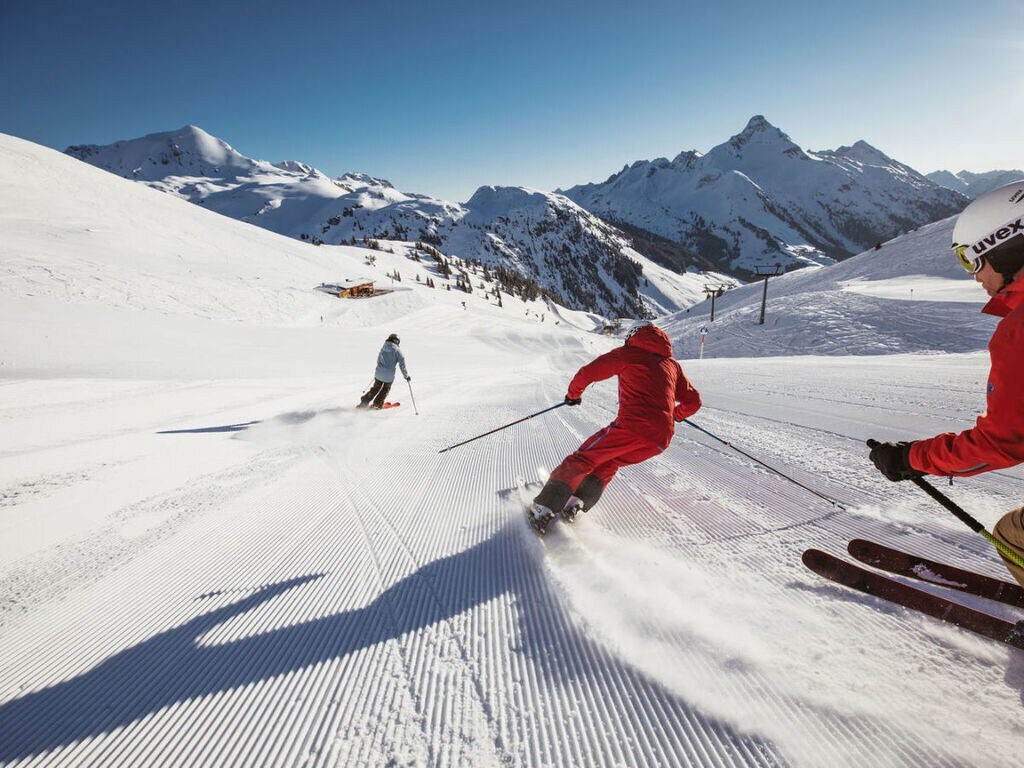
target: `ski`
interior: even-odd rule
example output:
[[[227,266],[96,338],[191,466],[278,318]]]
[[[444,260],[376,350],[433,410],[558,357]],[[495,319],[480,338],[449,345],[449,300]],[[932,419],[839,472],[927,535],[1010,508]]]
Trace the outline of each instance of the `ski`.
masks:
[[[1024,588],[1017,584],[976,573],[888,547],[878,543],[861,539],[853,539],[848,545],[848,553],[857,560],[882,570],[1000,602],[1024,609]]]
[[[1024,631],[1019,630],[1013,623],[930,593],[852,564],[816,549],[810,549],[803,552],[802,561],[807,567],[822,577],[851,588],[942,620],[1012,646],[1024,649]]]
[[[400,406],[400,402],[385,402],[379,407],[366,404],[360,404],[356,406],[356,410],[361,410],[368,411],[390,409],[395,408]]]

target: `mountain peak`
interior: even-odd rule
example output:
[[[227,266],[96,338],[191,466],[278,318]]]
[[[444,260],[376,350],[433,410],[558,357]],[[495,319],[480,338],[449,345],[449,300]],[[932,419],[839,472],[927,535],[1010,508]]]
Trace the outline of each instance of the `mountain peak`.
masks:
[[[390,181],[364,173],[350,171],[337,178],[337,181],[349,184],[355,187],[378,187],[388,189],[396,189]]]
[[[194,125],[189,124],[178,130],[152,133],[137,139],[119,141],[107,146],[89,145],[69,146],[64,153],[126,178],[149,181],[158,181],[170,176],[234,176],[249,173],[261,164],[242,155],[225,142]]]
[[[552,200],[553,196],[547,193],[524,187],[518,187],[486,185],[479,187],[467,203],[466,207],[488,215],[497,215],[493,211],[504,211],[515,208],[546,206]]]
[[[186,135],[190,135],[199,138],[203,137],[216,138],[200,127],[193,124],[188,124],[179,130],[170,132],[171,134]]]
[[[758,131],[773,129],[776,127],[767,121],[763,115],[754,115],[749,120],[742,133],[752,133]]]
[[[739,139],[745,141],[757,140],[764,141],[781,140],[788,144],[793,143],[789,136],[767,120],[761,115],[754,115],[749,120],[745,127],[738,135],[733,137],[734,140]]]
[[[895,165],[895,161],[884,153],[863,140],[858,140],[851,146],[840,146],[833,154],[850,158],[866,165],[887,166]]]
[[[695,150],[687,150],[679,153],[672,161],[672,166],[677,169],[691,169],[696,165],[703,155],[699,152]]]
[[[740,156],[746,148],[763,147],[775,152],[803,153],[801,149],[791,140],[789,136],[768,121],[761,114],[751,117],[744,129],[738,134],[734,136],[726,143],[712,150],[709,155],[728,153],[736,157]]]

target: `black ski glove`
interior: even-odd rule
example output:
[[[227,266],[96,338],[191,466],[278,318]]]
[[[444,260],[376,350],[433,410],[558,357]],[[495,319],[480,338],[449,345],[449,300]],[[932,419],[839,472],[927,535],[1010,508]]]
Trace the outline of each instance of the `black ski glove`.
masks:
[[[903,441],[883,443],[870,439],[866,442],[871,449],[869,457],[879,471],[890,481],[902,481],[922,476],[923,473],[912,468],[909,462],[909,453],[912,442]]]
[[[570,398],[567,394],[564,399],[564,404],[571,406],[576,406],[580,405],[582,401],[582,397],[578,398]]]
[[[407,375],[406,374],[405,378],[407,382],[411,382],[411,376]]]

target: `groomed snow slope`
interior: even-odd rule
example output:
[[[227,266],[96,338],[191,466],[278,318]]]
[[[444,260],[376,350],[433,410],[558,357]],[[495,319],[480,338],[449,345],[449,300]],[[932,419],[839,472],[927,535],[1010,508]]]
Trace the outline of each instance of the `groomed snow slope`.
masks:
[[[615,387],[607,382],[589,389],[581,408],[563,408],[447,453],[438,449],[558,402],[575,367],[618,342],[582,331],[589,318],[518,305],[499,309],[482,299],[416,285],[368,301],[343,303],[307,288],[364,265],[357,249],[314,249],[238,224],[43,150],[5,137],[0,142],[0,259],[0,328],[0,763],[7,765],[708,765],[1011,765],[1019,753],[1024,657],[998,644],[823,582],[802,568],[798,555],[810,545],[840,554],[849,538],[863,535],[1001,576],[989,546],[911,488],[882,481],[866,462],[863,439],[910,437],[964,425],[983,404],[985,353],[683,361],[706,402],[694,421],[847,506],[842,512],[684,426],[661,457],[621,472],[594,513],[539,542],[520,517],[517,476],[535,487],[545,470],[615,415]],[[377,414],[353,410],[385,335],[401,334],[416,398],[401,380],[393,391],[402,407]],[[988,526],[1020,497],[1021,473],[998,471],[948,489]],[[143,247],[122,242],[117,231],[130,216],[152,216],[152,234]],[[152,295],[155,284],[169,284],[158,308],[126,298]],[[190,269],[173,270],[175,248]]]
[[[987,299],[983,289],[966,275],[949,250],[954,217],[930,224],[828,268],[812,267],[769,278],[766,297],[763,279],[716,297],[714,321],[710,322],[710,300],[659,321],[675,341],[677,355],[698,356],[701,332],[706,334],[704,354],[709,357],[747,357],[791,355],[871,355],[910,352],[966,352],[985,348],[997,319],[979,313]],[[762,303],[765,308],[765,322],[760,324]]]

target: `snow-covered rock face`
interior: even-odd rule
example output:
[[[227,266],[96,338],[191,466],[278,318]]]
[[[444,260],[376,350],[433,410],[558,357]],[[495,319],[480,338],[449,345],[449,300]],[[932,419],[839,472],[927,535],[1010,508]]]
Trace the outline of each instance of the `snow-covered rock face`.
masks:
[[[521,188],[482,186],[465,205],[399,191],[389,182],[363,173],[348,173],[334,180],[312,167],[294,160],[273,164],[244,157],[224,142],[192,126],[179,131],[157,134],[104,147],[72,146],[66,153],[90,164],[188,200],[218,213],[315,244],[361,244],[368,240],[423,241],[447,254],[521,274],[568,308],[597,312],[610,317],[651,317],[687,307],[701,298],[704,280],[698,273],[677,274],[648,260],[633,248],[633,239],[584,210],[563,196]],[[724,276],[714,275],[716,282],[728,281]]]
[[[958,212],[968,202],[963,195],[936,184],[863,141],[833,151],[807,152],[761,116],[754,116],[742,132],[705,154],[683,152],[670,162],[662,159],[632,163],[603,183],[574,186],[563,193],[589,211],[614,223],[633,225],[692,248],[741,274],[771,268],[833,263],[901,233]]]
[[[435,245],[447,254],[466,259],[475,259],[492,268],[509,269],[531,279],[568,306],[614,316],[644,317],[662,313],[664,307],[651,305],[642,295],[644,273],[655,266],[631,249],[631,239],[562,196],[518,187],[482,187],[463,205],[422,198],[389,199],[378,186],[367,186],[346,197],[359,199],[344,208],[344,215],[318,235],[327,243],[361,242],[362,238],[420,241]]]

